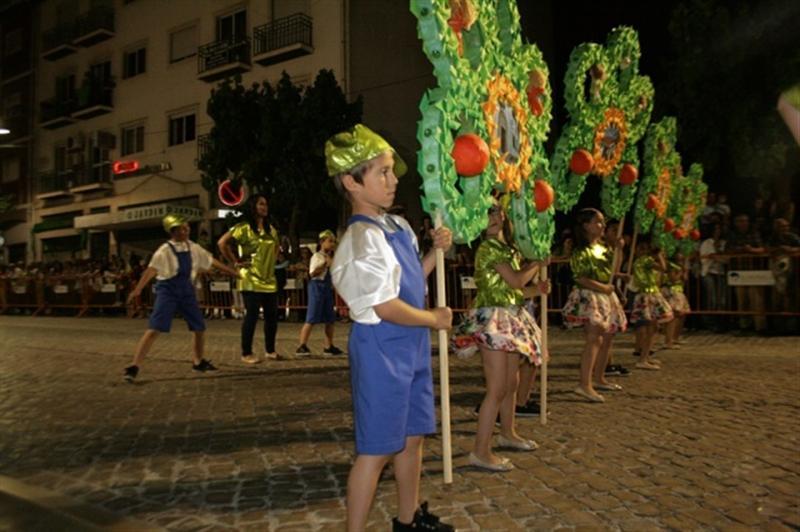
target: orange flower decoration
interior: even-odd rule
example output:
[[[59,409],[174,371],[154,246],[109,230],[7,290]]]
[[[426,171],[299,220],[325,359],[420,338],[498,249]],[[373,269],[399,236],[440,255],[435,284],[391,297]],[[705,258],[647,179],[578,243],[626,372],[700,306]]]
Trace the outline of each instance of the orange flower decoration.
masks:
[[[616,108],[608,108],[604,114],[604,119],[597,128],[595,134],[593,155],[595,163],[593,173],[602,177],[606,177],[612,173],[620,160],[624,151],[628,134],[624,112]]]

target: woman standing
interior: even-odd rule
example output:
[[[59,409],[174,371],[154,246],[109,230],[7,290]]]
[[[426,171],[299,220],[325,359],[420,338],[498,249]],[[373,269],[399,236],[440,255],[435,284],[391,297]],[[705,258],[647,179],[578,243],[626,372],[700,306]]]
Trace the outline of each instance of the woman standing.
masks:
[[[542,332],[526,309],[522,288],[532,280],[539,270],[540,263],[532,262],[520,266],[518,252],[508,244],[506,217],[501,206],[496,202],[489,210],[489,222],[485,238],[478,248],[475,258],[475,278],[477,293],[472,310],[453,336],[457,354],[467,356],[479,348],[481,354],[486,385],[486,393],[478,413],[478,424],[474,448],[469,458],[470,464],[481,469],[503,472],[514,468],[509,460],[492,453],[492,438],[495,421],[500,413],[500,434],[497,441],[498,446],[533,452],[538,446],[534,441],[523,438],[516,433],[515,422],[516,395],[519,383],[520,363],[540,365],[542,358],[540,342]],[[532,378],[528,371],[526,387]]]
[[[261,359],[252,352],[253,337],[260,310],[264,312],[265,357],[271,359],[278,359],[275,347],[275,339],[277,331],[277,282],[275,272],[275,265],[280,246],[277,230],[268,222],[268,199],[262,194],[254,194],[248,200],[244,211],[244,221],[234,226],[219,239],[218,246],[221,253],[229,261],[235,264],[240,273],[240,278],[236,284],[243,297],[245,308],[245,316],[242,324],[241,339],[241,355],[243,363],[252,364],[260,363]],[[230,245],[231,239],[237,243],[238,258],[233,252]]]

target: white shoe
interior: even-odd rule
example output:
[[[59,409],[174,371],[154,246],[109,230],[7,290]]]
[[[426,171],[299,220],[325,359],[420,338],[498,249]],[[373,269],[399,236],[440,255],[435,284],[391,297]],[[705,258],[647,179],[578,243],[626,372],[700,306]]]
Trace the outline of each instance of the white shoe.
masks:
[[[498,447],[510,448],[523,451],[533,451],[537,449],[538,445],[535,441],[526,439],[514,440],[506,437],[502,435],[498,435],[497,440]]]

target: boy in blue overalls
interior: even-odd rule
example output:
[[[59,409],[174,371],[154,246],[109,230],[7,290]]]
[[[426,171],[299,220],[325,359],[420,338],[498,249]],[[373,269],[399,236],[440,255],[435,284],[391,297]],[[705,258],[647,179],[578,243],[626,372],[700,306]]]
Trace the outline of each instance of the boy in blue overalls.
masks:
[[[124,380],[132,383],[138,374],[139,367],[160,332],[169,333],[174,313],[179,310],[193,333],[193,370],[200,372],[216,370],[209,360],[203,359],[205,323],[197,301],[193,282],[197,272],[208,270],[215,267],[238,278],[239,273],[218,261],[207,251],[189,239],[190,229],[186,219],[180,215],[168,214],[163,218],[163,226],[166,232],[170,234],[170,240],[160,246],[156,251],[134,290],[129,294],[128,303],[139,297],[143,288],[155,277],[157,279],[155,304],[149,321],[149,327],[140,340],[131,366],[124,369]]]
[[[426,276],[435,268],[435,255],[433,250],[420,261],[414,232],[405,220],[385,213],[393,202],[397,185],[397,176],[405,173],[407,167],[385,140],[359,123],[351,130],[337,134],[325,144],[327,169],[337,188],[351,203],[353,215],[336,253],[330,270],[334,285],[347,304],[353,324],[348,345],[357,456],[349,474],[347,494],[347,521],[350,532],[364,530],[382,469],[392,458],[398,493],[398,517],[393,520],[393,530],[455,530],[427,511],[427,502],[418,507],[423,437],[436,430],[431,362],[429,328],[449,329],[453,318],[449,308],[425,309]],[[451,245],[451,232],[442,227],[434,234],[434,246],[446,250]]]

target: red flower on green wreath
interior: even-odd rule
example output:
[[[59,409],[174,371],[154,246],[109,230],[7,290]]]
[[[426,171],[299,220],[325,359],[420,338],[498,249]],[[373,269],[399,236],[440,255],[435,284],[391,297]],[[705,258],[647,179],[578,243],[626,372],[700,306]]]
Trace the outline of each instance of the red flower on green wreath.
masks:
[[[411,10],[418,19],[418,33],[426,55],[432,64],[437,86],[427,91],[420,104],[418,170],[423,180],[423,206],[429,214],[441,213],[444,224],[452,229],[455,242],[470,242],[479,236],[488,223],[487,213],[494,192],[507,194],[506,208],[514,224],[516,244],[527,258],[539,258],[549,255],[554,230],[552,189],[549,185],[548,161],[543,147],[548,133],[552,106],[547,67],[537,46],[523,42],[515,0],[411,0]]]
[[[551,163],[552,180],[557,191],[556,208],[568,212],[577,202],[585,186],[587,176],[591,174],[603,179],[601,198],[603,209],[607,215],[617,219],[623,217],[635,198],[639,159],[636,146],[644,134],[650,119],[653,103],[654,89],[648,77],[639,74],[638,65],[641,53],[637,34],[631,27],[617,27],[610,33],[605,47],[594,43],[584,43],[573,49],[565,79],[565,103],[570,118],[557,143]]]

